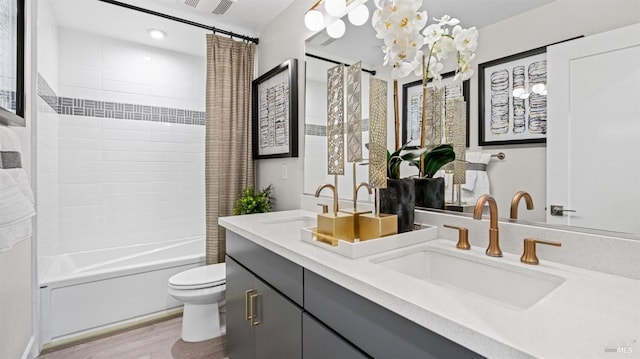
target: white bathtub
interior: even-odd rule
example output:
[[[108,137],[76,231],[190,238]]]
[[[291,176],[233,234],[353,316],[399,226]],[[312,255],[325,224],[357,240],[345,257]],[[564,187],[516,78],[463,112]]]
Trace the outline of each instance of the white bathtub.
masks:
[[[40,275],[41,325],[41,343],[45,344],[113,326],[166,311],[182,305],[167,294],[167,282],[169,277],[176,273],[204,264],[205,238],[190,238],[182,240],[178,240],[93,251],[81,252],[39,259],[39,263],[46,271]]]

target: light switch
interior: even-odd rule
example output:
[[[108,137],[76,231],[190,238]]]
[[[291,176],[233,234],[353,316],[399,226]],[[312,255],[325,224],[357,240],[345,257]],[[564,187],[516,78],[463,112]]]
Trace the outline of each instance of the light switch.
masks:
[[[287,179],[288,175],[288,168],[287,164],[282,164],[282,170],[281,168],[282,174],[282,179],[285,180]]]

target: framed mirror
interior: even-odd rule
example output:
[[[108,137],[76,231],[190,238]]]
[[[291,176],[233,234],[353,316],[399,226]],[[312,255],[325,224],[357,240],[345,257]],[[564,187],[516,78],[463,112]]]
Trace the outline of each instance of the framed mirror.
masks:
[[[613,0],[612,4],[594,4],[593,8],[583,8],[576,10],[569,1],[555,0],[538,0],[524,3],[505,0],[492,1],[489,7],[487,0],[461,0],[456,2],[444,1],[424,1],[424,7],[429,13],[429,24],[435,19],[447,14],[459,18],[464,27],[476,26],[479,30],[479,44],[474,66],[480,64],[581,35],[591,36],[640,22],[640,15],[637,11],[637,3],[621,0]],[[517,191],[525,190],[533,196],[535,210],[520,208],[518,222],[557,227],[546,220],[551,207],[547,203],[548,182],[555,180],[548,177],[548,144],[513,144],[498,146],[487,145],[481,146],[478,141],[479,122],[478,107],[478,74],[471,77],[470,106],[470,141],[468,151],[496,154],[502,151],[507,157],[503,160],[491,160],[486,168],[491,187],[491,193],[498,203],[502,220],[507,221],[512,198]],[[345,35],[339,39],[331,39],[321,30],[306,40],[306,52],[336,60],[348,64],[362,61],[364,69],[378,70],[377,76],[383,76],[386,69],[382,67],[381,40],[375,38],[375,33],[369,21],[361,27],[353,27],[348,21]],[[309,145],[310,127],[318,121],[311,123],[313,115],[309,112],[315,105],[308,102],[322,101],[316,96],[310,97],[307,93],[305,144],[305,167],[304,192],[313,194],[314,188],[307,180],[316,178],[307,169],[319,167],[314,151],[320,150]],[[565,19],[552,26],[539,28],[539,18],[551,17]],[[563,225],[558,228],[569,228],[573,230],[603,231],[594,225],[585,224],[580,227]],[[339,195],[344,199],[351,199],[350,178]],[[313,69],[307,56],[307,80],[312,76],[326,76],[326,70],[321,74],[311,74]],[[393,125],[389,124],[389,149],[393,146]],[[379,59],[371,62],[366,61],[369,53],[379,54]],[[418,78],[406,78],[399,82],[399,87],[414,80]],[[612,163],[617,163],[618,168],[624,168],[625,164],[612,157]],[[601,137],[595,145],[601,148],[606,145]],[[631,238],[639,238],[640,233],[624,233]],[[615,11],[606,19],[601,18],[601,13]],[[621,221],[632,220],[620,212]],[[367,4],[372,14],[373,1],[368,1]],[[576,210],[569,204],[565,203],[565,208]],[[613,181],[620,176],[609,176]],[[449,66],[445,65],[445,70],[451,70]],[[619,185],[612,181],[611,186]],[[591,203],[597,207],[600,203]],[[621,229],[616,232],[625,232]]]
[[[25,21],[24,14],[25,4],[24,0],[0,0],[0,124],[18,126],[25,126],[24,111],[24,43]]]

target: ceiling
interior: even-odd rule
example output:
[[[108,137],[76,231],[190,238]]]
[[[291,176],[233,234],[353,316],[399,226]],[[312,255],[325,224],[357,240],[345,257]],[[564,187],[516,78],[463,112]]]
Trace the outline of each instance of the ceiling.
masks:
[[[204,57],[206,50],[204,36],[211,31],[95,0],[49,0],[59,26],[80,31],[139,43]],[[184,5],[184,0],[118,0],[124,3],[198,23],[253,37],[259,37],[260,32],[293,2],[303,0],[237,0],[224,15],[216,15],[195,10]],[[475,26],[480,27],[508,18],[520,13],[545,4],[554,0],[424,0],[424,7],[428,12],[429,18],[440,17],[445,14],[451,14],[460,19],[465,27]],[[310,51],[322,55],[333,55],[344,60],[353,52],[353,44],[370,44],[364,52],[357,52],[364,65],[382,63],[382,56],[379,41],[375,39],[375,33],[369,21],[363,26],[355,27],[347,21],[347,34],[339,41],[335,41],[327,46],[320,46],[328,37],[321,32],[307,45]],[[166,32],[168,36],[161,40],[152,40],[147,33],[147,29],[157,28]],[[372,13],[375,2],[371,0],[367,2]],[[199,0],[217,4],[221,0]]]
[[[555,0],[424,0],[422,8],[428,12],[428,25],[434,23],[434,18],[440,18],[444,15],[450,15],[460,20],[462,26],[466,28],[474,26],[478,28],[492,24],[554,1]],[[351,24],[345,19],[347,27],[345,35],[337,41],[331,41],[325,31],[319,32],[307,40],[307,52],[322,56],[326,56],[341,62],[348,62],[353,60],[354,46],[357,46],[357,56],[365,68],[372,68],[374,64],[383,64],[383,55],[381,50],[382,40],[376,39],[375,32],[370,22],[358,27]],[[371,15],[375,8],[374,1],[368,1],[367,5]]]
[[[49,0],[59,26],[62,27],[109,37],[136,42],[205,57],[204,35],[210,31],[159,17],[95,0]],[[188,7],[178,0],[117,0],[124,3],[198,23],[253,37],[259,37],[260,32],[291,4],[296,0],[236,0],[224,15],[216,15],[198,11]],[[146,31],[151,28],[159,28],[169,35],[160,41],[150,39]],[[221,0],[200,0],[200,2],[211,2],[218,4]]]

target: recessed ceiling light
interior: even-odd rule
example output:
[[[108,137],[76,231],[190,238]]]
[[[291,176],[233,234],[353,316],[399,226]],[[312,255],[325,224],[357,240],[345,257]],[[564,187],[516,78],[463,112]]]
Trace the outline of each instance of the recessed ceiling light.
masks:
[[[163,31],[158,29],[151,29],[147,30],[150,36],[155,39],[162,39],[166,37],[167,36],[166,32]]]

